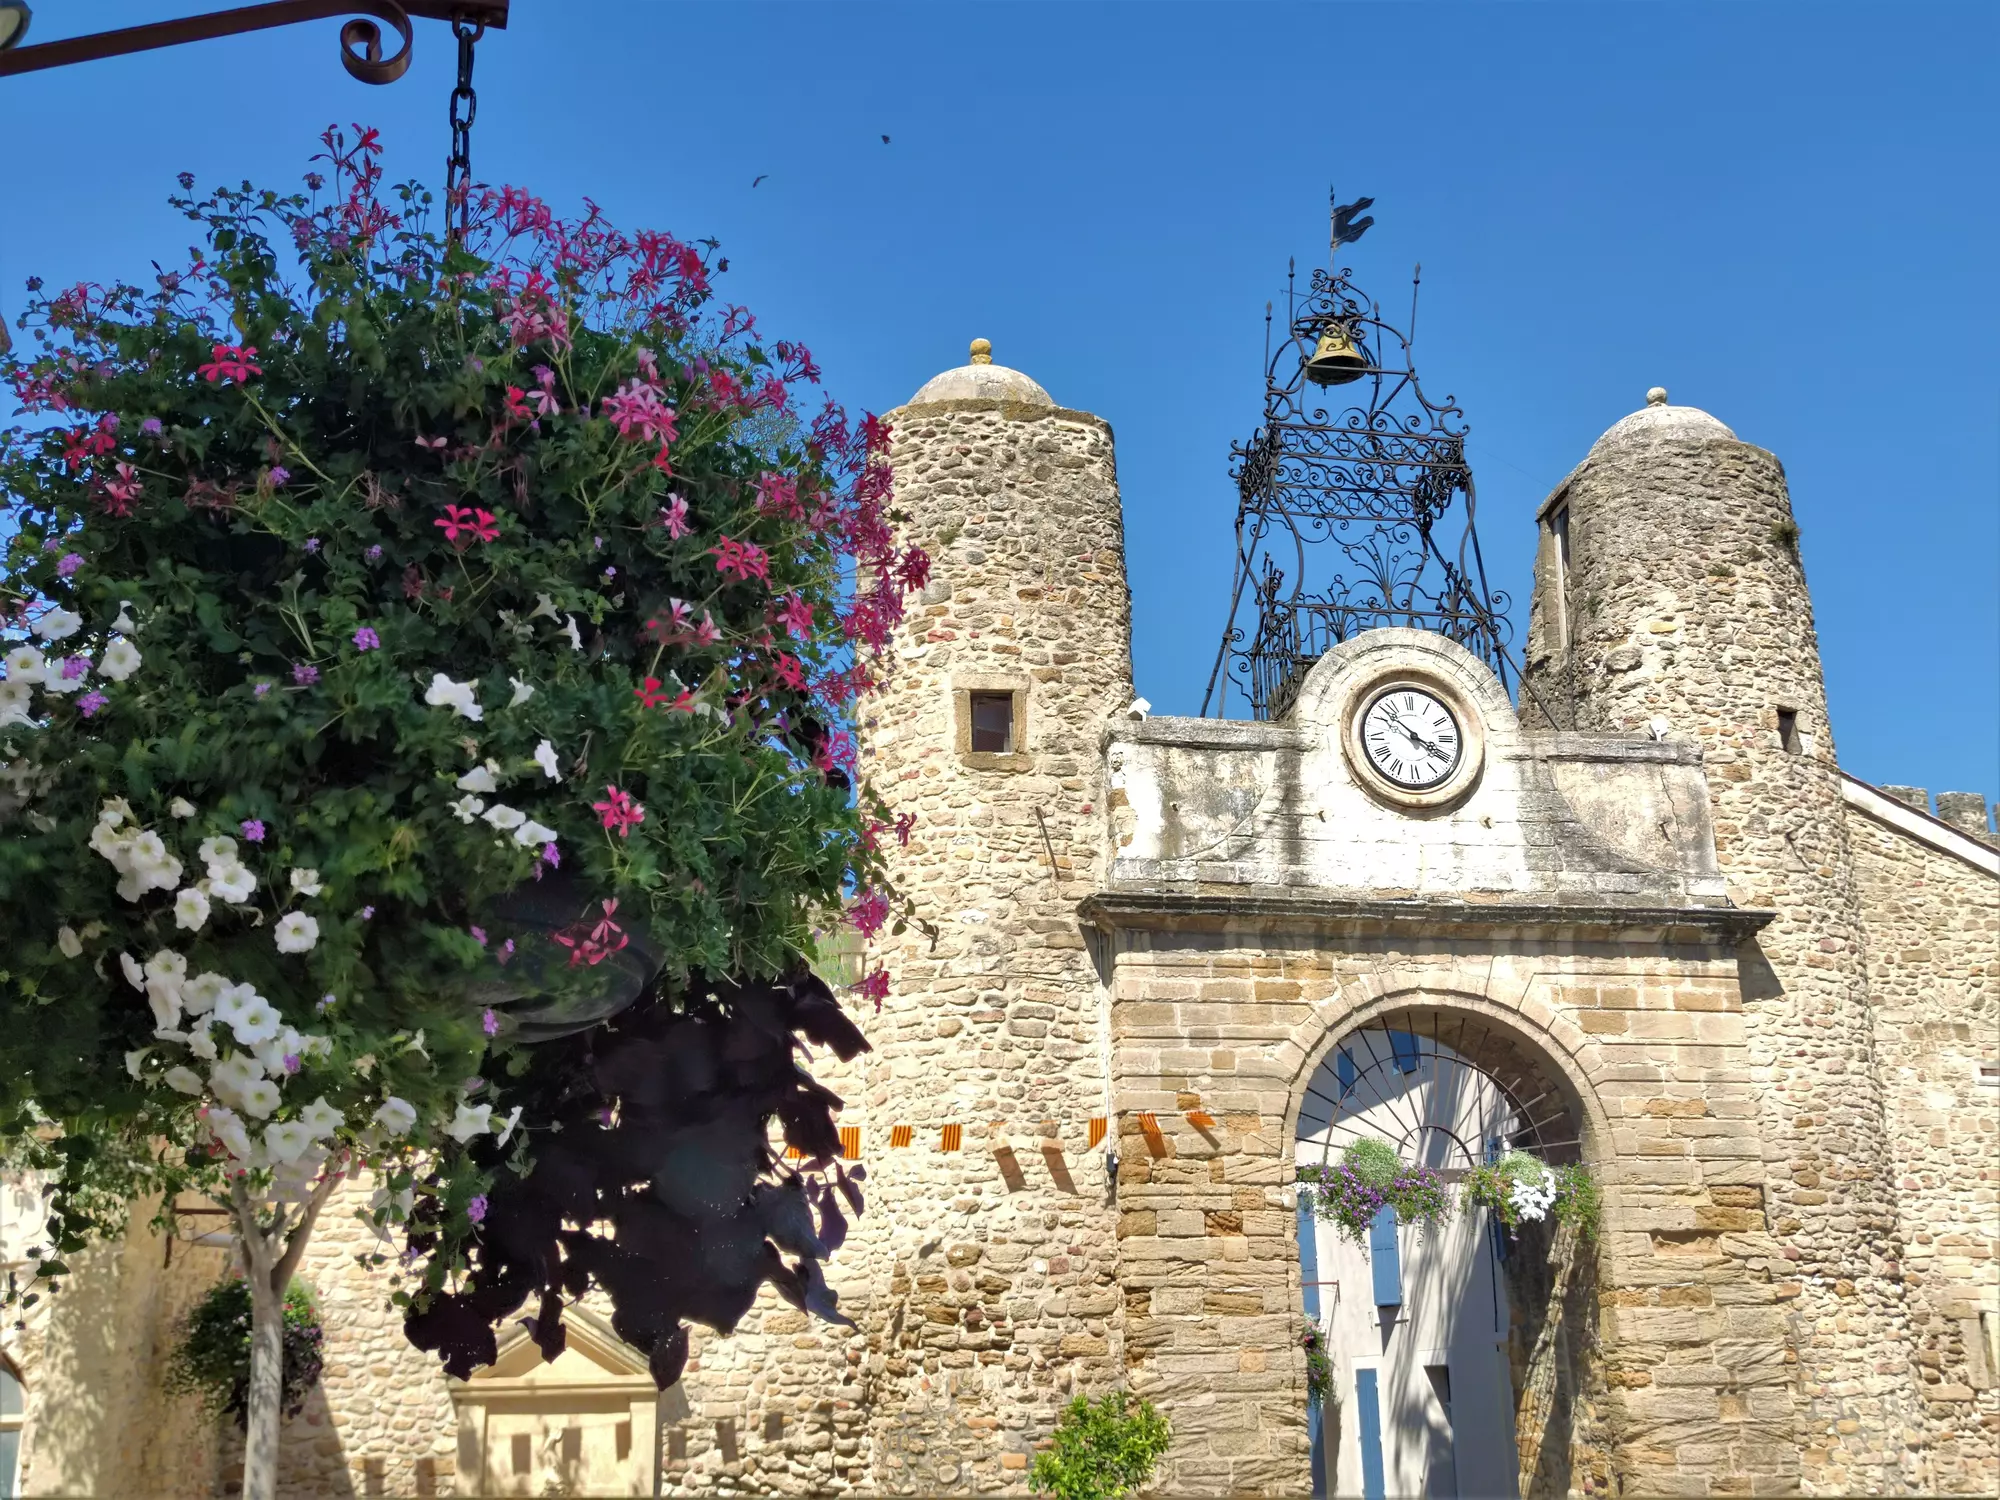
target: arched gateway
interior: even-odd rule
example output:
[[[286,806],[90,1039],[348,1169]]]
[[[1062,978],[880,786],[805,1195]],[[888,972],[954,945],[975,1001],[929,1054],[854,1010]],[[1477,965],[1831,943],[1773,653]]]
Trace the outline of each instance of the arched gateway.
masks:
[[[1297,1112],[1298,1234],[1303,1312],[1310,1327],[1308,1417],[1315,1493],[1513,1497],[1524,1451],[1517,1432],[1517,1386],[1553,1396],[1570,1426],[1580,1383],[1561,1306],[1556,1309],[1557,1339],[1546,1338],[1551,1311],[1525,1262],[1546,1257],[1548,1205],[1533,1204],[1533,1217],[1509,1230],[1491,1210],[1468,1200],[1471,1170],[1520,1153],[1552,1167],[1582,1161],[1583,1113],[1571,1105],[1571,1085],[1512,1030],[1476,1013],[1433,1004],[1400,1010],[1342,1032],[1306,1081]],[[1367,1222],[1342,1212],[1331,1186],[1344,1163],[1371,1150],[1388,1151],[1451,1201],[1448,1213],[1432,1223],[1412,1222],[1385,1204]],[[1547,1420],[1531,1409],[1526,1449],[1532,1470]],[[1560,1263],[1573,1272],[1574,1239],[1565,1243]]]

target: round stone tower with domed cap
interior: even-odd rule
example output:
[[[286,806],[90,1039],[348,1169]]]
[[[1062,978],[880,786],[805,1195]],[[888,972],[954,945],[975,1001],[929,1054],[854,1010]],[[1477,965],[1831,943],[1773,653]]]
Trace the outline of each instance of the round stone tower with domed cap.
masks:
[[[1911,1462],[1904,1436],[1916,1421],[1910,1368],[1883,1353],[1910,1347],[1882,1078],[1876,1066],[1860,905],[1801,544],[1781,462],[1701,409],[1674,405],[1655,387],[1643,408],[1614,424],[1544,503],[1521,708],[1524,725],[1694,742],[1703,754],[1718,860],[1735,904],[1776,913],[1742,954],[1745,1041],[1759,1100],[1763,1160],[1741,1162],[1742,1221],[1717,1228],[1769,1230],[1798,1289],[1793,1326],[1800,1368],[1770,1370],[1773,1382],[1798,1381],[1803,1477],[1818,1492],[1873,1493],[1899,1486]]]
[[[1122,1366],[1114,1216],[1102,1145],[1090,1140],[1089,1120],[1106,1115],[1106,1006],[1076,909],[1099,882],[1104,798],[1101,740],[1109,720],[1132,706],[1129,603],[1112,431],[1100,417],[1062,407],[1030,376],[993,362],[991,345],[977,339],[967,364],[938,375],[887,417],[903,537],[931,553],[932,577],[898,629],[890,678],[860,709],[862,770],[898,814],[915,814],[906,845],[890,844],[893,878],[920,921],[877,940],[867,961],[888,971],[890,992],[876,1015],[866,1015],[870,1206],[856,1233],[889,1238],[873,1248],[876,1286],[866,1324],[875,1485],[897,1492],[955,1493],[1022,1485],[1031,1453],[1071,1394],[1116,1386]]]

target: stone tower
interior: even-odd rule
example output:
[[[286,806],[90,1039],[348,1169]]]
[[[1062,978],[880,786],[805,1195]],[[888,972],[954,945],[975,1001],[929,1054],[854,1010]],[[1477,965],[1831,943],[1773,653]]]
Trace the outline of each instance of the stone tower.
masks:
[[[888,418],[903,535],[931,552],[932,579],[900,629],[889,683],[862,708],[862,770],[897,811],[918,816],[906,847],[890,848],[894,877],[932,932],[913,926],[869,955],[891,974],[891,993],[867,1027],[871,1208],[858,1224],[878,1279],[865,1322],[875,1484],[900,1491],[962,1491],[1022,1483],[1032,1447],[1073,1392],[1111,1388],[1122,1369],[1113,1216],[1102,1152],[1090,1150],[1089,1119],[1106,1115],[1106,1007],[1075,908],[1099,884],[1104,728],[1132,705],[1129,604],[1112,432],[1097,416],[1060,408],[1032,378],[994,363],[986,340],[974,341],[969,364],[937,376]]]
[[[1875,1066],[1860,911],[1813,616],[1782,464],[1701,410],[1670,405],[1657,387],[1645,407],[1611,427],[1543,505],[1522,712],[1525,723],[1696,742],[1703,752],[1720,865],[1735,903],[1777,913],[1742,955],[1749,1058],[1758,1089],[1763,1161],[1743,1163],[1742,1186],[1763,1190],[1762,1220],[1795,1270],[1800,1427],[1806,1483],[1825,1493],[1897,1488],[1914,1459],[1903,1446],[1911,1418],[1911,1376],[1900,1353],[1885,1365],[1884,1352],[1906,1348],[1904,1297],[1881,1077]]]

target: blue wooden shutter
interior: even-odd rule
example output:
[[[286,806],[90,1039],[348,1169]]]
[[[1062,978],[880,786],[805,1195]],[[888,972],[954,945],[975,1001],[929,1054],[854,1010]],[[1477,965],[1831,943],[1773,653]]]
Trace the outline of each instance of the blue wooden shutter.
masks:
[[[1317,1323],[1320,1316],[1315,1220],[1308,1192],[1302,1190],[1299,1195],[1297,1215],[1299,1250],[1304,1297],[1304,1310],[1307,1317]]]
[[[1394,1060],[1399,1071],[1408,1074],[1417,1071],[1419,1059],[1418,1039],[1412,1034],[1392,1030],[1388,1034]]]
[[[1360,1443],[1364,1500],[1386,1500],[1377,1369],[1363,1368],[1355,1371],[1358,1432]]]
[[[1379,1307],[1400,1307],[1402,1303],[1399,1244],[1395,1208],[1385,1205],[1372,1220],[1369,1231],[1369,1254],[1372,1267],[1375,1305]]]

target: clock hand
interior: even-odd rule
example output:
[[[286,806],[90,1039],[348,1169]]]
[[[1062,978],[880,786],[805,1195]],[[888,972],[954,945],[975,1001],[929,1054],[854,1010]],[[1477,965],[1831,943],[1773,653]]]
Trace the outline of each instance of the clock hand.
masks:
[[[1415,745],[1426,753],[1439,755],[1443,753],[1438,746],[1411,730],[1398,718],[1392,716],[1391,721],[1399,731]]]

